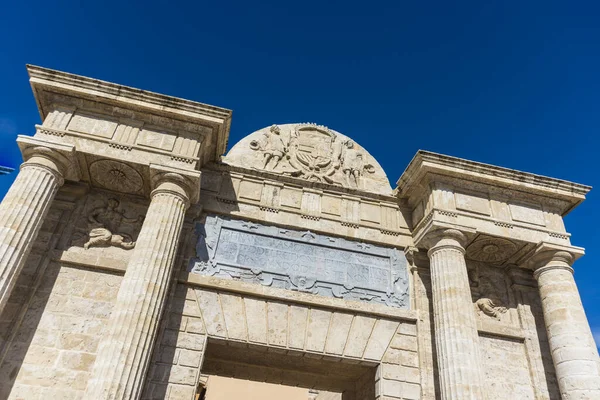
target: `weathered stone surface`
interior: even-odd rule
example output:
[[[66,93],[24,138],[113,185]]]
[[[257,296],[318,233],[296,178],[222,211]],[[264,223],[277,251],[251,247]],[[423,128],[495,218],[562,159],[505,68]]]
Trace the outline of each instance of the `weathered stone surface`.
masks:
[[[196,257],[190,265],[190,272],[230,279],[234,279],[297,291],[351,300],[368,301],[404,308],[408,308],[408,276],[404,254],[397,250],[317,234],[310,231],[305,232],[279,228],[240,220],[233,220],[207,215],[205,223],[197,227],[199,239],[196,248]]]
[[[229,110],[46,69],[29,66],[31,81],[43,121],[32,137],[21,136],[18,140],[25,162],[0,208],[0,398],[194,399],[203,386],[210,388],[215,375],[275,384],[291,399],[287,385],[301,387],[294,392],[303,398],[328,400],[455,399],[588,399],[600,397],[600,363],[569,265],[584,252],[573,245],[561,218],[583,200],[590,187],[423,151],[417,152],[393,192],[383,170],[371,154],[340,133],[316,124],[292,124],[268,127],[246,136],[224,157],[231,115]]]
[[[463,245],[466,236],[455,230],[446,230],[439,233],[433,231],[435,245],[428,252],[430,258],[436,349],[438,356],[441,395],[441,399],[480,399],[484,396],[479,347],[475,317],[471,306],[472,302],[469,290],[468,278]]]
[[[260,130],[249,135],[234,146],[225,159],[227,164],[271,172],[291,176],[296,176],[309,181],[315,181],[384,194],[391,194],[391,188],[385,173],[373,157],[349,138],[324,126],[308,124],[296,124],[274,125]]]
[[[165,306],[164,301],[174,265],[174,258],[182,227],[185,211],[189,203],[189,194],[174,182],[174,178],[169,176],[158,181],[153,193],[146,220],[119,290],[114,310],[110,320],[110,332],[100,345],[99,356],[93,371],[93,376],[86,391],[86,396],[99,399],[134,398],[140,397],[144,381],[135,376],[144,376],[148,369],[151,347],[144,345],[149,342],[153,343],[156,336],[160,317]],[[189,377],[180,379],[194,379]]]

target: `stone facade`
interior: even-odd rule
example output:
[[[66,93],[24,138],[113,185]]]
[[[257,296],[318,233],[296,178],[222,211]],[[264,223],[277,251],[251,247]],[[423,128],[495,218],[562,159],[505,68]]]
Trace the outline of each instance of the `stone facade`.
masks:
[[[573,262],[584,253],[573,245],[561,218],[583,201],[590,187],[419,150],[393,189],[377,160],[353,140],[327,127],[309,123],[272,125],[246,136],[225,155],[231,117],[229,110],[29,65],[30,80],[42,119],[34,135],[17,138],[25,162],[0,207],[0,399],[215,399],[240,397],[341,400],[444,399],[600,399],[600,361],[573,277]]]

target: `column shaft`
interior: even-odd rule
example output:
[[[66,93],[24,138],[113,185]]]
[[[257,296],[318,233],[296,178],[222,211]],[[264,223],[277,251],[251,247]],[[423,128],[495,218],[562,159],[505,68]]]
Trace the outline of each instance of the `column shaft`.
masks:
[[[600,399],[600,362],[597,348],[592,335],[573,275],[573,271],[569,264],[558,257],[553,259],[545,266],[535,272],[538,283],[550,348],[561,393],[563,399],[568,400]]]
[[[136,399],[140,397],[159,323],[173,270],[177,247],[188,202],[187,197],[172,190],[163,190],[159,187],[153,194],[150,206],[118,293],[117,300],[110,318],[110,333],[100,344],[92,378],[87,389],[85,398],[96,399]]]
[[[429,252],[432,287],[436,350],[440,380],[441,396],[444,400],[468,399],[479,400],[484,398],[481,383],[481,371],[479,345],[476,321],[474,313],[463,247],[452,235],[443,237]],[[457,230],[450,233],[461,234]]]
[[[2,312],[8,300],[22,268],[42,225],[56,193],[63,182],[62,176],[55,164],[46,158],[38,157],[33,157],[22,165],[21,169],[16,179],[0,204],[0,313]]]

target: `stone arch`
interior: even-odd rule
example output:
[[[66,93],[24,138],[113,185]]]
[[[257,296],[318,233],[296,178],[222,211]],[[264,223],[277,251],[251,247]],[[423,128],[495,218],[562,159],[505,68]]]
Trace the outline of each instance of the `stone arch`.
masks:
[[[337,299],[301,301],[307,295],[273,288],[251,288],[255,285],[232,282],[227,289],[210,285],[211,278],[199,278],[198,286],[178,285],[171,300],[159,341],[155,349],[153,363],[145,389],[143,399],[160,398],[189,399],[204,374],[226,376],[257,381],[333,391],[343,394],[343,400],[378,400],[392,396],[411,399],[420,398],[420,392],[415,315],[411,311],[371,305],[347,307]]]

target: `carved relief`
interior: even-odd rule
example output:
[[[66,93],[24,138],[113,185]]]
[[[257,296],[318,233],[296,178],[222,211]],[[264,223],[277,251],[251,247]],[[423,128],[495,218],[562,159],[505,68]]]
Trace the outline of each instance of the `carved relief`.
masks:
[[[467,257],[473,260],[478,261],[494,263],[497,263],[505,261],[515,254],[517,247],[514,243],[507,239],[487,237],[483,237],[474,241],[474,242],[467,247]]]
[[[476,262],[470,262],[468,265],[468,272],[472,295],[477,313],[501,321],[508,310],[507,307],[510,303],[509,295],[504,273],[502,270]]]
[[[352,188],[361,188],[361,178],[365,173],[370,174],[375,173],[375,168],[367,159],[367,155],[356,147],[353,141],[342,138],[324,126],[313,124],[300,124],[285,132],[277,125],[272,126],[257,139],[250,141],[249,145],[251,149],[262,153],[263,159],[259,169],[278,172],[312,181],[330,183]]]
[[[298,231],[262,225],[246,221],[225,219],[217,216],[207,216],[205,224],[197,225],[198,240],[196,250],[196,258],[192,260],[189,269],[193,273],[243,281],[284,289],[344,299],[379,303],[402,308],[408,308],[408,275],[404,253],[398,250],[316,234],[310,231]]]
[[[93,183],[103,188],[124,193],[131,193],[135,194],[140,192],[143,187],[143,178],[135,169],[128,165],[118,161],[105,159],[96,161],[91,164],[89,168],[91,178]]]
[[[507,308],[502,306],[497,305],[495,301],[489,298],[481,298],[476,301],[476,304],[478,307],[484,314],[497,319],[497,320],[501,320],[500,315],[507,312]]]
[[[264,163],[262,168],[266,170],[274,170],[278,165],[282,158],[288,153],[289,147],[289,140],[286,144],[282,137],[280,128],[276,125],[272,125],[269,131],[264,134],[259,140],[255,140],[250,143],[250,147],[254,150],[258,150],[262,151],[264,158]]]
[[[86,250],[92,247],[108,247],[113,246],[122,248],[128,250],[135,247],[135,242],[131,235],[122,231],[122,224],[140,224],[143,220],[143,216],[132,218],[126,217],[124,211],[119,209],[120,202],[113,198],[109,198],[106,206],[94,209],[88,216],[88,234],[85,236],[80,235],[72,241],[72,245],[78,246],[83,246]],[[86,241],[82,244],[85,239]]]

